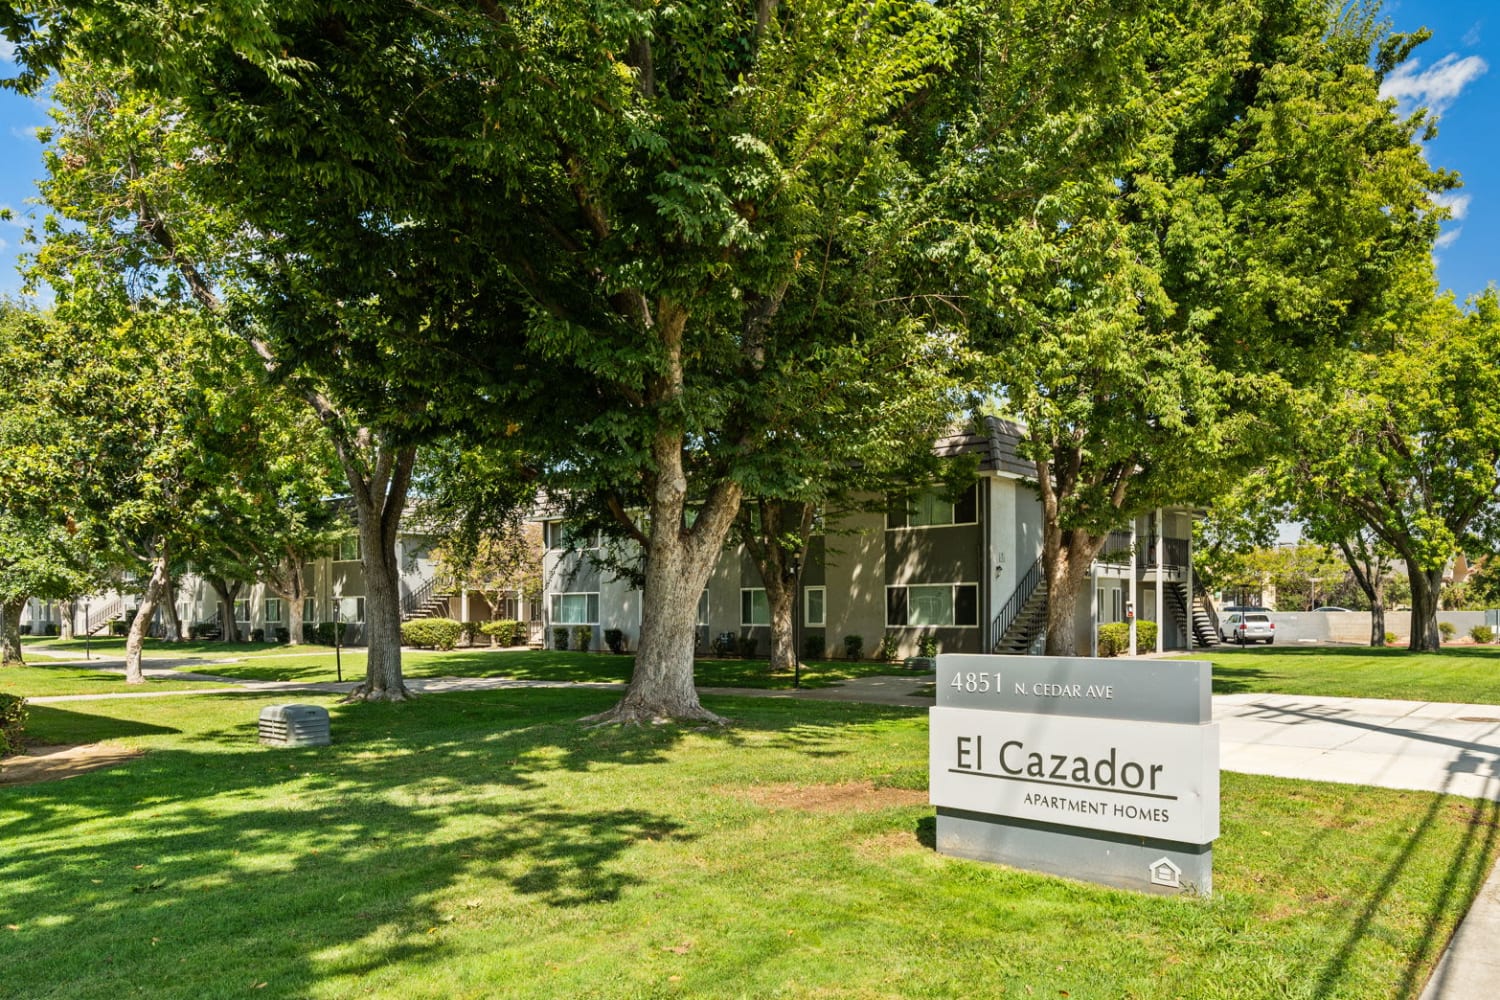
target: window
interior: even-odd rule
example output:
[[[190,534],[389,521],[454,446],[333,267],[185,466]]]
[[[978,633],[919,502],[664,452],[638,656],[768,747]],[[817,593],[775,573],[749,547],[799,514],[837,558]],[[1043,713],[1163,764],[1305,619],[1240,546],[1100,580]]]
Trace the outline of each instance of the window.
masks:
[[[344,597],[337,600],[337,612],[342,622],[347,623],[363,623],[365,619],[365,597]]]
[[[952,501],[935,492],[923,493],[905,502],[904,506],[898,501],[887,514],[887,529],[947,526],[977,523],[977,484],[973,484]]]
[[[234,602],[234,616],[236,622],[247,622],[251,621],[250,603],[248,599],[236,599]]]
[[[357,535],[342,538],[338,544],[335,555],[335,561],[359,561],[361,557],[360,541]]]
[[[266,598],[264,602],[264,619],[267,624],[279,624],[282,620],[282,601],[278,598]]]
[[[959,627],[978,627],[977,584],[940,584],[934,585],[895,586],[887,588],[887,624],[891,626],[928,627],[940,626]]]
[[[310,623],[314,624],[318,622],[316,601],[312,598],[308,598],[304,600],[302,612],[302,618],[304,623]]]
[[[770,625],[770,620],[769,604],[765,589],[741,589],[741,626]]]
[[[545,544],[548,549],[558,550],[592,548],[598,548],[602,544],[599,531],[590,532],[566,521],[555,520],[544,522]]]
[[[697,615],[697,625],[702,626],[707,626],[709,619],[709,594],[706,587],[701,594],[698,604]]]
[[[598,623],[599,613],[598,593],[566,593],[551,595],[551,617],[553,625],[594,625]]]
[[[804,591],[803,607],[804,611],[804,624],[808,626],[820,627],[825,625],[826,618],[825,607],[825,597],[826,591],[824,587],[806,587]]]

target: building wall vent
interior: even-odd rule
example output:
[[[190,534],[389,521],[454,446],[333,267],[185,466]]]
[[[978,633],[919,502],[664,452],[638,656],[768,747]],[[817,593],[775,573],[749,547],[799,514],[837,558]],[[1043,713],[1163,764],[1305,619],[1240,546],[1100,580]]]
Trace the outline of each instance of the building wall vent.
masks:
[[[289,704],[264,707],[259,716],[259,741],[266,745],[297,747],[330,745],[330,725],[328,711],[320,706]]]

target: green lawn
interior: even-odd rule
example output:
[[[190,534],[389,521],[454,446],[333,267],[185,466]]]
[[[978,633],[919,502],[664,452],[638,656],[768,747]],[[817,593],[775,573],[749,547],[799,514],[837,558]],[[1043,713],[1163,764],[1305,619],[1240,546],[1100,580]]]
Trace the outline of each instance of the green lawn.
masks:
[[[45,696],[111,694],[144,691],[171,691],[221,687],[224,685],[212,682],[172,679],[148,679],[143,686],[127,686],[122,672],[109,672],[68,664],[52,664],[40,658],[25,665],[0,667],[0,692],[29,698]]]
[[[143,658],[164,659],[279,656],[288,653],[288,647],[275,643],[229,643],[207,640],[198,640],[172,643],[149,638],[144,641]],[[103,636],[84,639],[63,640],[55,638],[23,637],[23,654],[29,651],[65,652],[75,654],[81,660],[87,651],[96,657],[124,658],[124,637]],[[313,645],[301,645],[294,648],[300,651],[325,651],[332,656],[333,647]],[[50,659],[37,654],[36,659]]]
[[[215,997],[989,997],[1413,997],[1496,855],[1496,808],[1434,795],[1224,775],[1223,835],[1215,847],[1217,892],[1211,900],[1146,897],[935,855],[924,789],[928,756],[924,712],[721,697],[708,706],[737,720],[728,730],[582,728],[575,720],[612,702],[610,692],[515,690],[427,697],[408,705],[331,706],[335,747],[276,751],[255,743],[258,708],[276,700],[245,695],[35,706],[32,738],[53,743],[108,738],[151,751],[133,763],[56,783],[0,789],[0,957],[5,995],[30,998]]]
[[[1267,647],[1210,651],[1208,657],[1213,664],[1213,692],[1219,694],[1251,692],[1488,704],[1500,704],[1500,647],[1448,647],[1437,653],[1412,653],[1403,649],[1337,648],[1285,648]],[[1201,651],[1192,658],[1204,658]]]

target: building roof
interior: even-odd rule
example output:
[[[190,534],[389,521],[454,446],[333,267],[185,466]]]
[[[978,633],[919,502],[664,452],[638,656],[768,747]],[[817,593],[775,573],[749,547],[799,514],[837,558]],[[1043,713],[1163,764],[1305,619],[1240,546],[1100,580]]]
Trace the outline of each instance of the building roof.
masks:
[[[938,439],[934,446],[935,453],[941,457],[954,457],[962,455],[978,455],[981,471],[1034,479],[1036,475],[1036,465],[1018,455],[1017,448],[1025,432],[1024,426],[1017,421],[990,416],[979,418],[977,426],[955,431]]]

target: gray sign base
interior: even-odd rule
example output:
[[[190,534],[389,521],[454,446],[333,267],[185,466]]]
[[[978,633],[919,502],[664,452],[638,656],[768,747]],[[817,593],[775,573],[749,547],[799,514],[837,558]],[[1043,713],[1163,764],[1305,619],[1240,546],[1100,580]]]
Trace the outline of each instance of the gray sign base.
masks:
[[[1212,844],[1192,845],[1028,821],[941,807],[936,809],[936,848],[942,854],[1009,865],[1013,867],[1139,891],[1168,895],[1191,893],[1207,897],[1212,891]]]

